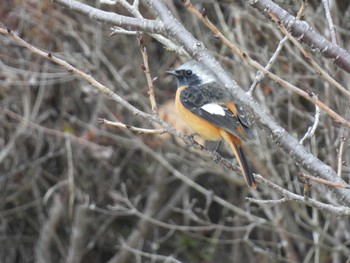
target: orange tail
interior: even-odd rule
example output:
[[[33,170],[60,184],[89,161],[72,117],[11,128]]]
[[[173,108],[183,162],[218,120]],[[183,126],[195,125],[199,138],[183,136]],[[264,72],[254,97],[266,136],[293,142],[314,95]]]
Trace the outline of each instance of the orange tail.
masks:
[[[237,160],[243,174],[246,182],[249,187],[255,189],[256,187],[256,182],[248,164],[248,163],[242,148],[241,147],[241,140],[238,138],[222,130],[221,134],[223,138],[230,146]]]

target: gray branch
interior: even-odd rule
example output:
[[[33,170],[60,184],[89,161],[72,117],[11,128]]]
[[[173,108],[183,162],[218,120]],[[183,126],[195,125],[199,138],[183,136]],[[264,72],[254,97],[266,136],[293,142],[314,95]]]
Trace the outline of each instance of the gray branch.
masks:
[[[293,16],[276,4],[270,0],[246,0],[251,6],[255,8],[260,12],[268,17],[269,11],[276,16],[291,33],[295,38],[304,43],[310,47],[312,51],[316,51],[320,52],[323,57],[330,59],[337,65],[341,68],[350,73],[350,53],[346,51],[346,50],[331,42],[324,37],[309,25],[307,22],[298,20]]]
[[[60,5],[77,12],[87,16],[98,21],[102,22],[109,23],[122,28],[129,31],[142,31],[148,33],[162,33],[163,29],[163,26],[161,22],[156,20],[152,20],[140,18],[136,18],[125,16],[119,15],[115,13],[103,11],[77,1],[71,0],[52,0]]]

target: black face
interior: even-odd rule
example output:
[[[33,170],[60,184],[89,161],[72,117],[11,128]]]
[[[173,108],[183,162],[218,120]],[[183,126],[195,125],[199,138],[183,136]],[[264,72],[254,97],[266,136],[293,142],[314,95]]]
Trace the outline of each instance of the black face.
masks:
[[[193,85],[197,85],[201,83],[201,81],[198,77],[192,70],[180,69],[181,70],[176,70],[173,75],[174,75],[177,77],[178,81],[178,87],[187,85],[191,86]]]

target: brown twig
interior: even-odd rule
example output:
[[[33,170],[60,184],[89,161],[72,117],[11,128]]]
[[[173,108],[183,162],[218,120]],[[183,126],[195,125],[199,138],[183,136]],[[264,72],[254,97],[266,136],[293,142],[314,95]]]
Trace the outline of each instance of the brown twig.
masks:
[[[333,182],[320,178],[308,175],[304,173],[299,173],[299,176],[303,178],[323,184],[330,186],[337,187],[341,188],[350,189],[350,185],[337,183]]]
[[[302,0],[302,2],[299,10],[296,17],[299,21],[303,16],[304,16],[307,2],[307,0]]]
[[[154,87],[150,72],[150,70],[148,60],[148,56],[146,47],[144,43],[144,38],[143,34],[139,34],[138,33],[137,38],[139,42],[141,52],[144,64],[142,65],[141,66],[146,76],[149,92],[150,101],[152,110],[153,113],[156,114],[158,110],[157,111],[157,107],[155,97]]]

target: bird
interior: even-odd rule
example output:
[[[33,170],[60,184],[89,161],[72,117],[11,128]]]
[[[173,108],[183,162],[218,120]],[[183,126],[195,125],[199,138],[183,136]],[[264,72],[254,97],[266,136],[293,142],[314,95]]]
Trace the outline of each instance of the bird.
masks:
[[[197,134],[206,140],[213,141],[226,141],[233,152],[236,158],[246,182],[249,187],[255,189],[256,187],[256,182],[242,148],[242,142],[252,138],[252,133],[250,129],[243,110],[241,106],[232,94],[216,76],[213,71],[201,63],[196,61],[190,61],[183,64],[174,71],[167,71],[167,73],[176,77],[178,85],[175,98],[175,106],[179,115],[190,128]]]

